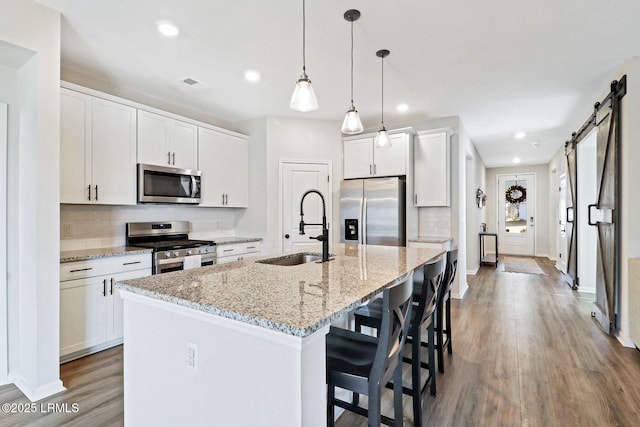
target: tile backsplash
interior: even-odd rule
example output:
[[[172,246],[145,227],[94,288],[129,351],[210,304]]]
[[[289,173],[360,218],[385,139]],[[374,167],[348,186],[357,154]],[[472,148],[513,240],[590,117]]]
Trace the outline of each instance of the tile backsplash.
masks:
[[[64,205],[60,206],[60,227],[61,251],[125,245],[125,223],[130,222],[159,221],[191,221],[190,238],[203,239],[215,237],[230,236],[234,234],[235,222],[235,210],[228,209],[203,208],[192,206],[167,205],[108,206],[90,205]]]
[[[430,207],[428,208],[419,208],[419,236],[426,237],[451,237],[451,207]]]

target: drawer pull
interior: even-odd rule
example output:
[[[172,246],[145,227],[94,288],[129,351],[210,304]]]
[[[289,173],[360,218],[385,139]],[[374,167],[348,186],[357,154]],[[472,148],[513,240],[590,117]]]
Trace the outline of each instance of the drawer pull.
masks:
[[[248,246],[247,249],[254,249],[257,247],[255,246]]]
[[[230,252],[234,251],[234,249],[224,249],[223,252]]]
[[[91,267],[87,268],[79,269],[70,270],[70,273],[85,271],[88,271],[94,269]]]
[[[132,262],[128,262],[122,264],[124,265],[130,265],[139,264],[142,262],[140,261],[136,261]]]

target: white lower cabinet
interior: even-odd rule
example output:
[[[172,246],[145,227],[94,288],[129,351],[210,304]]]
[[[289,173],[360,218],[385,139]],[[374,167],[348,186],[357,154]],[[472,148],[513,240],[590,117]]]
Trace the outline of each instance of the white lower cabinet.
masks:
[[[123,310],[122,301],[115,286],[116,281],[138,278],[151,275],[151,254],[136,254],[61,264],[60,285],[60,352],[61,360],[71,360],[121,343],[123,336]]]
[[[254,242],[237,243],[222,245],[217,245],[217,264],[222,264],[236,261],[259,256],[261,253],[261,241],[252,241]]]

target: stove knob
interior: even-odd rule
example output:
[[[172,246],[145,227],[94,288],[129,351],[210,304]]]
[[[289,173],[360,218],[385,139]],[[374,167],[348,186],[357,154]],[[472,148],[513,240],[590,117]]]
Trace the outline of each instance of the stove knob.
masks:
[[[191,255],[192,253],[192,249],[191,251],[190,249],[186,251],[187,256],[188,255]]]
[[[208,252],[208,248],[206,247],[202,247],[200,250],[201,253],[206,253]]]
[[[166,258],[168,258],[172,255],[171,254],[170,252],[165,252],[165,254],[164,254]]]
[[[179,257],[180,256],[180,252],[179,251],[175,251],[174,254],[175,257]]]

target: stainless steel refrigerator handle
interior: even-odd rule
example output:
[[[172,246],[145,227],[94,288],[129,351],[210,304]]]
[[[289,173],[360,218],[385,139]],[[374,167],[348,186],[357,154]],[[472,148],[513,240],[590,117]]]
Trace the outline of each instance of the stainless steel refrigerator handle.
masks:
[[[359,244],[363,243],[364,236],[362,232],[364,228],[363,215],[363,197],[361,197],[359,201],[359,222],[358,226],[359,228],[358,232],[360,233],[358,238],[358,242]]]
[[[363,229],[362,236],[362,243],[366,245],[367,243],[367,198],[365,197],[362,199],[364,200],[363,204],[362,217],[362,231]]]

